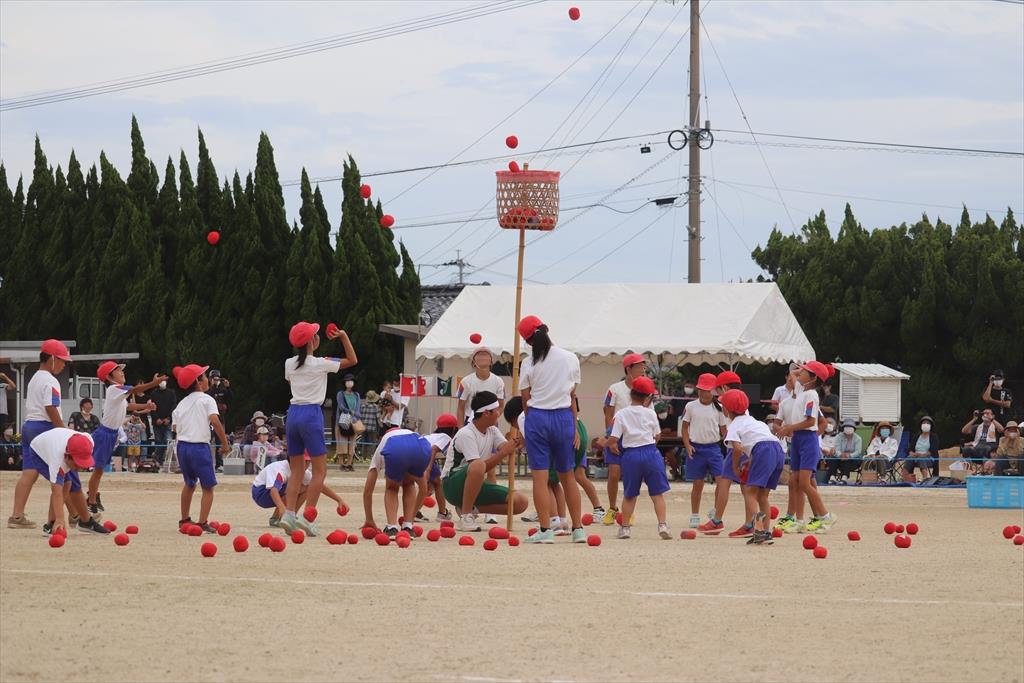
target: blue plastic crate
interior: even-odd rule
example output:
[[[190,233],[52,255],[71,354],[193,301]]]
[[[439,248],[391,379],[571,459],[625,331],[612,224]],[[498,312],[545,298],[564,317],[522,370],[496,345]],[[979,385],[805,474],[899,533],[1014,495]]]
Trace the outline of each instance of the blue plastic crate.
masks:
[[[972,508],[997,508],[1020,509],[1024,508],[1024,477],[996,476],[968,476],[967,482],[968,506]]]

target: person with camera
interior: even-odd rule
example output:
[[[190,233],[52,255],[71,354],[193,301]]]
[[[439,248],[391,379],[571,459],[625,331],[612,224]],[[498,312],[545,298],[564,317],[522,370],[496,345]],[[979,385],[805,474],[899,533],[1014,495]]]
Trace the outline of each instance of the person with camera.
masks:
[[[994,418],[1004,424],[1013,417],[1012,404],[1012,392],[1004,386],[1004,372],[996,369],[988,379],[988,383],[981,397],[984,403],[991,406]]]
[[[230,381],[226,378],[222,376],[220,370],[214,369],[209,372],[210,386],[206,393],[212,397],[216,403],[218,408],[220,420],[226,431],[230,431],[226,414],[233,399],[233,394]],[[223,472],[223,456],[218,448],[216,452],[216,468],[217,472]]]
[[[1000,435],[1003,431],[1003,426],[995,419],[993,409],[987,408],[980,411],[974,409],[972,419],[961,429],[962,435],[969,436],[973,433],[973,439],[962,447],[962,453],[965,459],[976,462],[984,462],[997,447]]]

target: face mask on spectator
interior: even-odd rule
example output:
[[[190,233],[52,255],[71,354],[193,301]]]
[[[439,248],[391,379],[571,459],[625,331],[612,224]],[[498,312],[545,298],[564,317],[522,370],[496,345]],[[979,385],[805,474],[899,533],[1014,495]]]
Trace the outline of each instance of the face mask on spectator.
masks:
[[[262,426],[265,424],[265,420],[262,418],[257,418],[255,421],[255,425],[258,427]]]
[[[1011,440],[1014,440],[1019,437],[1019,431],[1015,429],[1009,429],[1005,431],[1006,437]]]
[[[692,395],[694,392],[694,387],[692,386],[685,386],[684,389],[684,394],[688,395]]]
[[[834,425],[828,424],[825,429],[826,433],[830,434],[834,433],[835,429]]]
[[[167,382],[165,381],[161,381],[159,384],[159,388],[162,390],[166,389],[167,387]]]
[[[1001,388],[1003,384],[1003,379],[993,380],[993,387],[996,388]]]
[[[657,415],[660,420],[663,420],[667,418],[668,414],[667,412],[661,412],[657,413]]]
[[[844,427],[843,430],[844,434],[848,435],[853,435],[855,431],[855,427]]]
[[[354,385],[354,381],[346,381],[345,384],[346,389],[351,389]]]
[[[9,439],[13,437],[13,429],[9,428],[4,431],[4,436]]]
[[[931,424],[929,423],[922,423],[921,425],[921,429],[922,433],[929,433],[931,428]]]
[[[879,435],[884,438],[886,438],[890,436],[891,432],[888,428],[884,428],[879,431]]]

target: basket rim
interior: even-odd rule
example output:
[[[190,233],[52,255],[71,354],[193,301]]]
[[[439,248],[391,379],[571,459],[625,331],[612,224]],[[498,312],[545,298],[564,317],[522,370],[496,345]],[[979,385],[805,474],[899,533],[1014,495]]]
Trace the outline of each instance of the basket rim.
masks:
[[[504,170],[496,171],[497,180],[505,182],[511,181],[520,182],[536,182],[540,181],[553,182],[557,182],[560,176],[560,171],[532,170],[512,171]]]

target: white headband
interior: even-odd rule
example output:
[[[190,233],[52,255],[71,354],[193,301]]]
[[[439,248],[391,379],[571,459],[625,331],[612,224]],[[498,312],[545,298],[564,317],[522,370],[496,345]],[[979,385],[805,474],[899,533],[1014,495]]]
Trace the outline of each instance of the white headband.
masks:
[[[488,405],[477,409],[474,412],[478,414],[491,410],[497,409],[499,407],[499,403],[500,402],[496,401]]]

